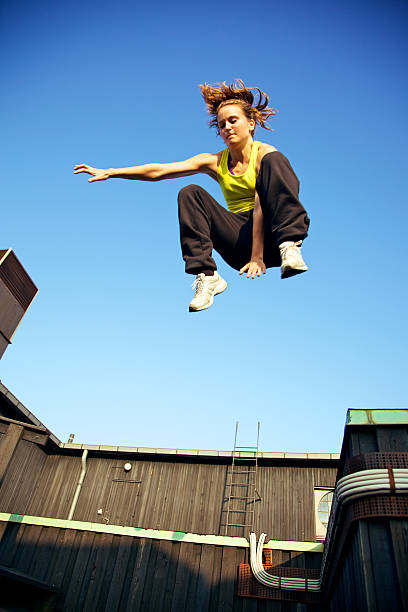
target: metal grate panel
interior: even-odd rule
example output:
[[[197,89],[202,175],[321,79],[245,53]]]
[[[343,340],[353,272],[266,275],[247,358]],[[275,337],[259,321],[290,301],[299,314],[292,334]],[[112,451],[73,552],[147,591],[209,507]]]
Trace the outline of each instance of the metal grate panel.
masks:
[[[321,603],[321,595],[316,593],[297,591],[290,591],[270,588],[263,585],[254,578],[249,564],[240,564],[238,572],[238,596],[283,601],[305,603]],[[289,577],[298,577],[314,579],[319,579],[319,570],[313,569],[290,568],[290,567],[264,565],[265,571],[276,576]]]
[[[381,495],[375,496],[354,501],[351,505],[350,512],[350,521],[354,521],[371,518],[394,518],[408,518],[408,496],[397,495],[379,496]]]
[[[345,463],[344,475],[346,475],[360,471],[371,469],[384,469],[390,466],[394,469],[397,468],[408,468],[408,452],[371,452],[354,456]]]

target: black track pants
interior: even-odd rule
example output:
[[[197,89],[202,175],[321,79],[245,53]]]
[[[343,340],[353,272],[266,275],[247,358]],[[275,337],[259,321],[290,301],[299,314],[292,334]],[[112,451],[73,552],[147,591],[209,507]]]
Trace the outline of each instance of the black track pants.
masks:
[[[252,249],[252,222],[253,212],[232,213],[217,203],[214,198],[198,185],[190,185],[180,190],[178,198],[181,247],[187,273],[197,274],[203,270],[217,270],[212,254],[213,247],[231,267],[238,270],[250,261]],[[281,265],[279,245],[288,240],[295,241],[303,239],[307,236],[309,221],[305,210],[298,199],[299,182],[287,158],[279,152],[270,152],[263,157],[256,184],[256,190],[259,196],[264,218],[264,262],[267,268]]]

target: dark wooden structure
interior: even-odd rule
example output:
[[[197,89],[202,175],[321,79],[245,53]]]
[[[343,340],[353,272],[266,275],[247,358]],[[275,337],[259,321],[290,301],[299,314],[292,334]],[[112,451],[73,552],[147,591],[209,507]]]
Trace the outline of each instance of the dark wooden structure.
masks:
[[[63,444],[0,383],[0,609],[12,609],[5,595],[14,589],[15,607],[22,609],[136,611],[258,611],[381,610],[386,596],[399,611],[407,591],[404,581],[407,523],[401,519],[379,518],[348,522],[343,541],[336,541],[328,557],[324,593],[314,597],[268,589],[262,593],[247,582],[247,592],[238,589],[238,567],[249,566],[248,534],[241,531],[228,538],[222,535],[222,517],[226,478],[231,461],[231,452]],[[401,452],[407,450],[408,414],[405,410],[396,424],[377,426],[370,411],[370,423],[357,424],[349,417],[341,456],[324,454],[259,453],[255,530],[268,532],[268,542],[264,552],[266,565],[282,575],[304,574],[315,577],[321,571],[323,545],[316,541],[313,492],[316,487],[334,487],[336,479],[349,469],[349,459],[367,449],[377,451],[387,445]],[[23,608],[30,595],[37,607]],[[392,587],[376,589],[388,579]]]
[[[248,561],[248,549],[242,547],[178,542],[156,539],[138,538],[121,535],[63,528],[45,527],[8,522],[3,534],[0,550],[2,564],[19,568],[25,575],[35,579],[60,593],[57,608],[62,610],[151,611],[195,611],[258,610],[269,611],[276,610],[276,602],[238,598],[237,593],[237,569],[239,564]],[[277,560],[284,565],[296,567],[308,565],[319,565],[320,556],[313,553],[302,554],[285,551],[275,551]],[[297,604],[293,604],[293,611],[298,610]]]
[[[350,502],[339,515],[341,536],[335,538],[331,547],[326,579],[326,595],[330,602],[330,610],[336,611],[343,609],[351,612],[372,611],[402,612],[408,609],[408,495],[399,495],[392,491]],[[388,468],[392,481],[392,470],[396,468],[408,468],[408,410],[355,410],[349,412],[341,454],[338,478],[348,474],[376,468]]]
[[[37,288],[11,249],[0,249],[0,360],[11,341],[11,339],[18,325],[29,307],[37,292]]]

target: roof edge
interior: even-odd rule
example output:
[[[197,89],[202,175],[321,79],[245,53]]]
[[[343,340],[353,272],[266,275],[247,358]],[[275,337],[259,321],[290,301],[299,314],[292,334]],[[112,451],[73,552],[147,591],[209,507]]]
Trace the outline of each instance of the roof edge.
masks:
[[[376,426],[383,425],[408,425],[408,409],[394,409],[390,408],[388,409],[348,409],[346,420],[346,427],[349,426],[364,425],[362,426],[372,425]]]
[[[79,451],[84,450],[109,453],[117,453],[141,455],[187,457],[195,457],[213,459],[231,459],[234,452],[223,450],[177,449],[171,448],[160,448],[137,446],[103,445],[64,443],[60,440],[32,413],[17,398],[0,380],[0,391],[31,424],[43,428],[47,432],[52,443],[61,450],[74,451]],[[304,453],[282,452],[261,452],[258,452],[258,459],[263,460],[320,461],[338,461],[340,457],[340,453]],[[241,451],[234,456],[244,459],[254,460],[254,452]]]
[[[233,457],[233,451],[217,450],[183,449],[165,448],[123,446],[107,445],[78,444],[72,443],[61,443],[60,448],[68,450],[83,450],[112,453],[121,453],[151,455],[168,455],[188,457],[216,458],[221,459]],[[285,459],[294,460],[320,460],[324,461],[337,460],[341,457],[339,453],[300,453],[278,452],[264,452],[260,451],[258,454],[258,459],[277,460]],[[253,460],[255,455],[251,452],[241,451],[234,456],[244,459]]]

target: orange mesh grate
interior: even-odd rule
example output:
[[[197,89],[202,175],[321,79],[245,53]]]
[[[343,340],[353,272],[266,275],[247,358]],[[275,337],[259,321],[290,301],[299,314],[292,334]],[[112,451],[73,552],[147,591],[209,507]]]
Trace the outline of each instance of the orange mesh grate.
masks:
[[[352,473],[369,469],[384,469],[389,466],[393,468],[408,468],[408,452],[371,452],[354,456],[345,463],[344,476]]]
[[[377,495],[372,497],[360,499],[353,502],[350,509],[350,521],[354,521],[369,518],[384,517],[408,518],[408,496],[404,495],[391,495],[383,496]]]
[[[262,552],[263,562],[264,566],[267,565],[273,565],[272,556],[272,550],[268,549],[264,549]]]
[[[274,589],[263,585],[254,578],[249,564],[240,564],[238,574],[238,596],[259,598],[302,603],[321,603],[321,598],[320,594],[316,593],[297,591],[289,591],[281,589]],[[276,576],[297,577],[319,579],[320,570],[312,569],[294,568],[278,566],[264,566],[265,571]],[[271,551],[263,551],[268,553]]]

